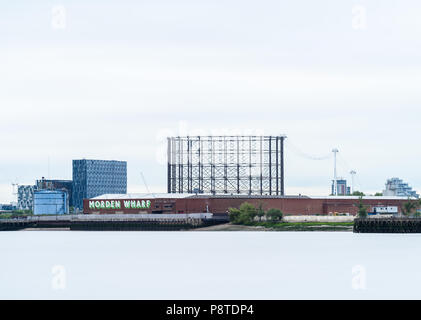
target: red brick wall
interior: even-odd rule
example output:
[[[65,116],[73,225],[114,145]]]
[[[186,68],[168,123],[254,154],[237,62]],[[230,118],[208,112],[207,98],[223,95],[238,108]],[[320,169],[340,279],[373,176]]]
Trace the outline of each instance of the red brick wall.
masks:
[[[160,199],[151,199],[151,207],[148,209],[121,209],[117,210],[109,209],[89,209],[89,200],[84,200],[84,213],[98,213],[102,214],[109,213],[186,213],[197,213],[208,212],[221,214],[227,212],[230,207],[238,208],[243,202],[248,202],[257,207],[261,204],[264,210],[273,208],[280,209],[285,215],[308,215],[336,213],[344,213],[357,214],[359,199],[328,199],[294,198],[240,198],[236,197],[234,198],[208,198]],[[373,206],[397,206],[400,208],[404,200],[380,200],[364,200],[364,204],[368,206],[368,210],[371,211]]]

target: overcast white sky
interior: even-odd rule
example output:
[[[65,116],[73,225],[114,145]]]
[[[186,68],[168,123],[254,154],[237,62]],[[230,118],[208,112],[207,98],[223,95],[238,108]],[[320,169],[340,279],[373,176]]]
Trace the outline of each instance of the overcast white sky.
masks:
[[[72,179],[72,159],[86,158],[128,160],[128,192],[146,192],[140,173],[144,175],[151,191],[166,192],[166,165],[160,161],[163,137],[170,135],[222,132],[288,134],[286,165],[286,190],[288,194],[328,195],[333,172],[333,159],[318,161],[301,156],[300,151],[315,156],[325,156],[335,147],[340,149],[339,174],[348,179],[351,168],[358,172],[356,188],[366,192],[381,191],[387,178],[398,176],[421,192],[420,149],[421,93],[421,2],[414,0],[308,1],[166,0],[142,1],[28,1],[1,2],[0,7],[0,203],[13,200],[11,183],[32,184],[40,177]]]

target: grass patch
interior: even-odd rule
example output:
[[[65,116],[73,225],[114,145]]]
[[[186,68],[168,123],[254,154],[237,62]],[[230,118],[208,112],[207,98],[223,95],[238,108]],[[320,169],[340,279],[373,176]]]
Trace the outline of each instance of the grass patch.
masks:
[[[341,231],[352,230],[353,222],[252,222],[244,225],[251,226],[260,226],[277,231]]]

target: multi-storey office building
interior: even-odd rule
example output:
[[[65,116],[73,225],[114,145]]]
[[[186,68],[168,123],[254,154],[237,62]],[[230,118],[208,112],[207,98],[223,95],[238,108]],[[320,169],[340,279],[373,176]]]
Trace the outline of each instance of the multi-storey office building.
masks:
[[[36,186],[30,185],[21,185],[19,186],[18,187],[18,202],[17,206],[18,210],[33,210],[33,205],[34,191],[36,190]]]
[[[349,195],[351,194],[351,190],[350,187],[347,186],[347,180],[343,179],[344,178],[340,178],[336,180],[336,185],[337,191],[336,189],[336,195],[340,196]],[[335,187],[335,180],[333,180],[332,183],[331,190],[331,194],[334,195],[335,193],[334,191]]]
[[[83,199],[91,198],[105,194],[123,194],[127,193],[127,164],[125,161],[91,160],[82,159],[84,160],[73,160],[73,207],[77,210],[81,211],[83,208]]]

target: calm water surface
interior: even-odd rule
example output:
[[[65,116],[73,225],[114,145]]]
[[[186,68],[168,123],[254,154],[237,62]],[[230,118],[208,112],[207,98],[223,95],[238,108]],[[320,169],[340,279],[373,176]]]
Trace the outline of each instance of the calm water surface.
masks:
[[[0,232],[0,299],[20,298],[39,299],[202,299],[328,299],[421,298],[421,235],[393,235],[356,234],[345,232],[81,232],[59,231]]]

